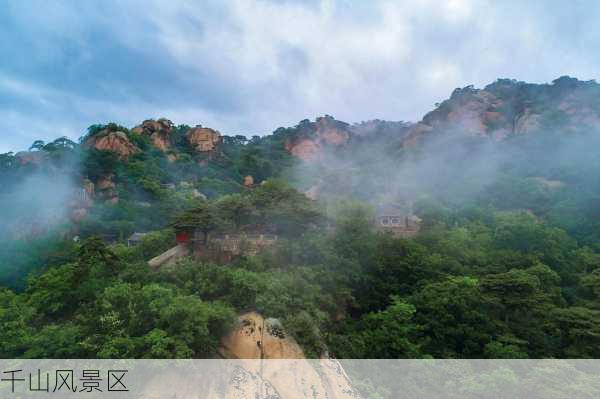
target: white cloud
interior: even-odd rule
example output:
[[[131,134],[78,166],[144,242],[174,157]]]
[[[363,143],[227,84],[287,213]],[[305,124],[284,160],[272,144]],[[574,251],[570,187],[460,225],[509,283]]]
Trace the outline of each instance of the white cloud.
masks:
[[[20,113],[23,122],[33,113],[24,106],[15,105],[25,97],[41,111],[34,118],[76,128],[73,137],[89,124],[110,121],[132,125],[144,118],[166,116],[178,123],[211,125],[225,133],[267,133],[278,127],[326,113],[351,122],[371,118],[417,120],[437,102],[447,98],[453,88],[473,84],[480,87],[502,76],[543,83],[566,73],[585,79],[598,78],[598,57],[591,47],[599,39],[594,21],[599,15],[597,2],[574,8],[562,3],[472,0],[433,0],[356,2],[342,1],[286,2],[241,0],[196,2],[155,0],[146,1],[87,3],[61,2],[43,14],[38,7],[24,5],[11,9],[24,35],[42,39],[19,50],[59,76],[91,78],[93,89],[112,94],[101,96],[88,86],[55,88],[51,82],[33,83],[28,75],[9,75],[11,80],[0,80],[1,97],[15,98],[11,112]],[[140,72],[158,70],[163,76],[107,80],[106,71],[115,74],[126,73],[131,63],[144,66]],[[97,54],[99,44],[106,53]],[[105,62],[116,68],[106,70]],[[130,54],[137,59],[124,60]],[[150,84],[152,96],[146,96]]]

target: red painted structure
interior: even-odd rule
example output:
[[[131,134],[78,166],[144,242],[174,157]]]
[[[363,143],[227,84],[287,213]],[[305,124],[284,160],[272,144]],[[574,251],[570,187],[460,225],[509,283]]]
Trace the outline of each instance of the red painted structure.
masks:
[[[191,237],[191,233],[188,231],[178,231],[176,234],[176,242],[179,244],[185,243],[189,242]]]

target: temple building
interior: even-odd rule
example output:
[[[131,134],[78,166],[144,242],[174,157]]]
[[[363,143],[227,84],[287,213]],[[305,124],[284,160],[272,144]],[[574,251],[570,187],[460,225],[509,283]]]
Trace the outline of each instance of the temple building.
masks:
[[[419,231],[421,226],[421,219],[408,210],[404,207],[397,205],[391,204],[389,205],[383,205],[378,208],[376,219],[376,227],[383,231],[388,231],[398,236],[405,237],[415,236]]]

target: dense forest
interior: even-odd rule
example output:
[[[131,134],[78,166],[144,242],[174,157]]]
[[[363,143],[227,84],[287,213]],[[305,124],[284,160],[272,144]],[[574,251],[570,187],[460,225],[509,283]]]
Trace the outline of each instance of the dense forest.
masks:
[[[600,141],[600,84],[563,77],[546,86],[501,79],[481,90],[470,87],[457,90],[419,123],[373,121],[350,125],[327,116],[262,136],[222,136],[207,150],[194,138],[215,135],[213,129],[174,125],[167,120],[147,121],[132,130],[115,124],[92,125],[77,143],[63,137],[47,144],[37,140],[27,152],[0,155],[0,264],[0,358],[162,358],[215,357],[221,337],[235,325],[237,314],[250,309],[278,319],[310,357],[371,358],[600,358],[600,157],[595,149]],[[277,244],[253,255],[242,254],[227,264],[191,257],[157,269],[148,268],[147,261],[175,245],[175,232],[181,225],[198,227],[208,237],[234,232],[267,232],[278,236]],[[374,222],[382,203],[400,203],[421,221],[417,235],[401,236],[381,229]],[[133,232],[146,233],[137,245],[126,245]]]

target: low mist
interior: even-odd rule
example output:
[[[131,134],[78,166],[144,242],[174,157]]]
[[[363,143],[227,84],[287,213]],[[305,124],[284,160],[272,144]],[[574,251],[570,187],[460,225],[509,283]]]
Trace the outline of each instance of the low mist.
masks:
[[[302,164],[296,168],[295,176],[303,189],[316,191],[319,199],[330,203],[350,197],[364,201],[375,206],[394,203],[403,204],[411,208],[414,202],[423,199],[432,199],[455,207],[479,201],[486,190],[509,177],[515,179],[531,179],[532,184],[539,184],[541,189],[568,190],[572,184],[586,180],[586,186],[594,182],[593,171],[600,169],[600,157],[597,152],[600,136],[595,130],[568,134],[562,131],[542,131],[536,134],[510,137],[500,141],[490,137],[470,137],[457,130],[443,130],[430,133],[418,146],[402,146],[402,132],[398,132],[398,139],[386,139],[382,142],[375,136],[360,137],[360,143],[351,143],[346,148],[329,149],[317,164]]]
[[[7,191],[1,191],[0,196],[0,217],[2,221],[0,225],[0,238],[9,239],[33,238],[37,235],[46,233],[67,221],[73,204],[77,197],[76,187],[71,178],[65,175],[57,175],[38,172],[25,178]]]

